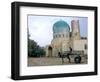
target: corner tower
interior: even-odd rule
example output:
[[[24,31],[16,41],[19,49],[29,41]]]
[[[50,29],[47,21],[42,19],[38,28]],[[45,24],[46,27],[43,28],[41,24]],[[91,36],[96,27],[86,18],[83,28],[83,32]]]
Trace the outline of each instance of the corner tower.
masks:
[[[72,20],[71,22],[72,32],[72,36],[71,36],[73,40],[79,40],[80,38],[80,33],[79,24],[79,20]]]
[[[80,34],[80,29],[78,28],[80,28],[79,24],[79,20],[75,19],[76,20],[72,20],[71,23],[72,32],[71,33],[70,45],[73,50],[74,50],[75,42],[76,41],[81,39]]]

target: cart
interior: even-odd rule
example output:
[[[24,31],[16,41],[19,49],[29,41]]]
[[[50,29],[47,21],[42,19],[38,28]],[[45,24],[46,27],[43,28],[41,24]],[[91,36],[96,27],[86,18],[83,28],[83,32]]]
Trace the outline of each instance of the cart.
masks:
[[[81,63],[82,59],[83,58],[87,58],[87,55],[84,54],[84,51],[75,51],[69,52],[71,51],[66,51],[60,54],[57,55],[61,58],[62,58],[62,65],[64,62],[64,58],[67,58],[69,61],[70,64],[72,62],[73,59],[74,61],[74,63],[79,64],[77,63]],[[72,59],[72,60],[71,60],[71,59]]]

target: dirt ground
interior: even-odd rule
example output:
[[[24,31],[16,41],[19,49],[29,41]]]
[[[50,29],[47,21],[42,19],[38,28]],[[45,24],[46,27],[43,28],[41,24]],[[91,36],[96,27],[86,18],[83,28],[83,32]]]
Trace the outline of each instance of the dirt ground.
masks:
[[[71,58],[71,61],[70,64],[67,58],[64,58],[64,62],[62,64],[62,58],[54,57],[40,57],[36,58],[32,57],[29,57],[28,60],[28,66],[45,66],[58,65],[70,65],[75,64],[73,65],[77,64],[75,63],[73,58]],[[83,58],[82,59],[82,60],[80,64],[87,64],[87,60]]]

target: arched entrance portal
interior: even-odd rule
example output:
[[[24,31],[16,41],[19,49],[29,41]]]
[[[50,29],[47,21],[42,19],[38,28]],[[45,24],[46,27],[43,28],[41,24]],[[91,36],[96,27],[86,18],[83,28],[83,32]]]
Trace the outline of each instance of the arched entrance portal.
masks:
[[[52,47],[50,45],[48,48],[48,56],[51,57],[52,55]]]

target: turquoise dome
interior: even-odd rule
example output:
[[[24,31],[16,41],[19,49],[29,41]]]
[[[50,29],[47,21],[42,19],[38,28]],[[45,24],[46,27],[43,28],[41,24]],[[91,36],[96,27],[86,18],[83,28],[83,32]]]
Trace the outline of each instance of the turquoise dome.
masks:
[[[70,28],[68,24],[66,24],[68,23],[62,20],[59,20],[61,21],[56,21],[58,22],[54,23],[53,28],[53,32],[56,33],[62,32],[65,31],[70,32]]]

